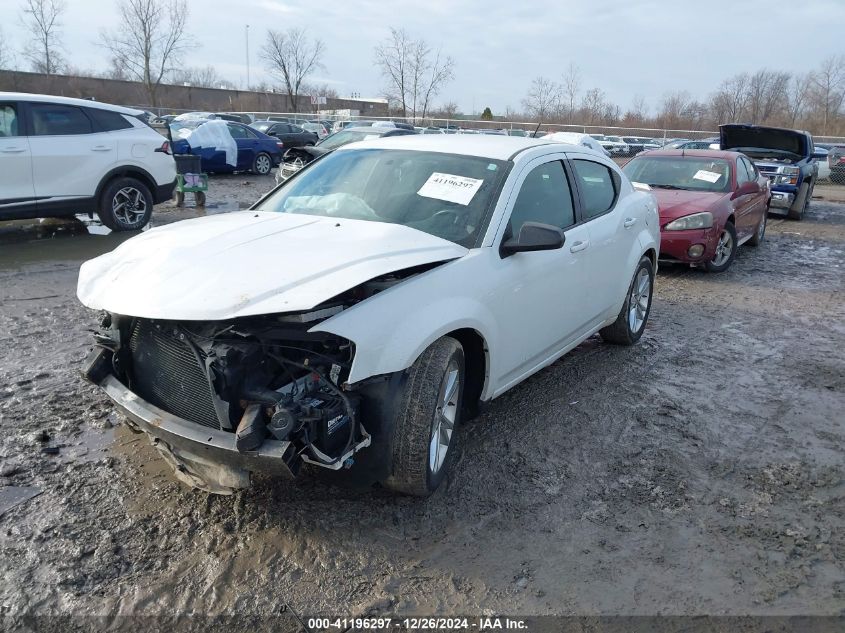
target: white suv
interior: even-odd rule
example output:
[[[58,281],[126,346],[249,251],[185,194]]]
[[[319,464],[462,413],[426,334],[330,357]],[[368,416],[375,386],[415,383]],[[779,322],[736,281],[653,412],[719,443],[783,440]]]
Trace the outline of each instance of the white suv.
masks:
[[[168,141],[141,119],[142,111],[84,100],[45,95],[0,92],[0,220],[74,215],[80,213],[97,214],[104,225],[113,230],[137,230],[149,223],[153,206],[170,198],[174,189],[176,172]]]

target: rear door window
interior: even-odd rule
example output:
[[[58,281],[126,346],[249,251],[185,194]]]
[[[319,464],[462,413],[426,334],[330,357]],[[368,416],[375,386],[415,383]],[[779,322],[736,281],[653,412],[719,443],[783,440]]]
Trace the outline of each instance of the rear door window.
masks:
[[[235,139],[244,139],[251,138],[244,128],[238,125],[233,124],[229,123],[227,126],[231,135]]]
[[[102,132],[107,131],[113,131],[132,128],[132,125],[124,116],[117,112],[93,108],[88,108],[86,114],[90,117],[98,131]]]
[[[82,108],[59,104],[29,103],[32,119],[33,135],[38,136],[65,135],[76,135],[89,134],[93,132],[91,120],[87,117]]]
[[[585,221],[603,214],[612,209],[616,201],[617,193],[617,185],[611,169],[604,165],[589,160],[573,159],[571,163],[578,181],[578,186],[582,202],[582,209]]]

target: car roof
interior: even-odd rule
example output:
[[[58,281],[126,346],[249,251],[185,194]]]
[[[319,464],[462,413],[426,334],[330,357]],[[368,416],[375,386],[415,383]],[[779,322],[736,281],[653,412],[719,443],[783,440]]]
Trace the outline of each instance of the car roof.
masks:
[[[578,132],[560,131],[562,132],[552,132],[546,133],[547,137],[551,140],[562,139],[571,139],[579,142],[585,138],[592,138],[589,134]]]
[[[123,114],[134,116],[138,116],[143,114],[144,110],[134,109],[96,101],[51,95],[30,93],[8,92],[0,92],[0,100],[11,101],[22,101],[46,103],[53,103],[65,105],[71,105],[79,107],[86,107],[114,111]]]
[[[338,149],[365,149],[376,148],[393,149],[397,148],[416,151],[426,151],[475,156],[499,160],[508,160],[522,151],[536,147],[551,145],[560,146],[565,144],[524,137],[504,135],[430,135],[412,134],[399,137],[390,137],[360,141]],[[573,147],[573,151],[581,151],[581,148]]]
[[[727,160],[734,160],[743,154],[738,152],[723,150],[717,150],[699,149],[691,150],[671,149],[667,150],[663,149],[649,150],[643,157],[656,157],[664,156],[685,157],[712,158],[719,158]]]

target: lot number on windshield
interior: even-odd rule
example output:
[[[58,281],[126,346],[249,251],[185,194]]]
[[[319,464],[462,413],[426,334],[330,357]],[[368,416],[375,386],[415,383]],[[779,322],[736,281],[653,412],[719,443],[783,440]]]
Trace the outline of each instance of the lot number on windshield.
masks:
[[[437,199],[462,205],[467,206],[482,185],[483,180],[442,173],[433,172],[417,193],[422,196]]]

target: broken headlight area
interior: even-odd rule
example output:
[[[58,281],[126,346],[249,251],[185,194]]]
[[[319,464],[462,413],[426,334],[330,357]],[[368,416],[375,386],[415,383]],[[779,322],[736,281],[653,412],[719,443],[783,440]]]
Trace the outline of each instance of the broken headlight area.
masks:
[[[84,374],[97,384],[110,373],[141,399],[173,415],[204,428],[234,433],[236,450],[246,453],[258,450],[268,438],[291,443],[284,458],[289,469],[295,474],[303,461],[333,469],[351,466],[354,453],[370,444],[370,437],[360,420],[360,396],[345,386],[354,354],[354,345],[346,339],[327,333],[308,333],[313,324],[341,310],[339,305],[302,314],[271,315],[218,322],[173,321],[106,315],[96,339],[98,347]]]

